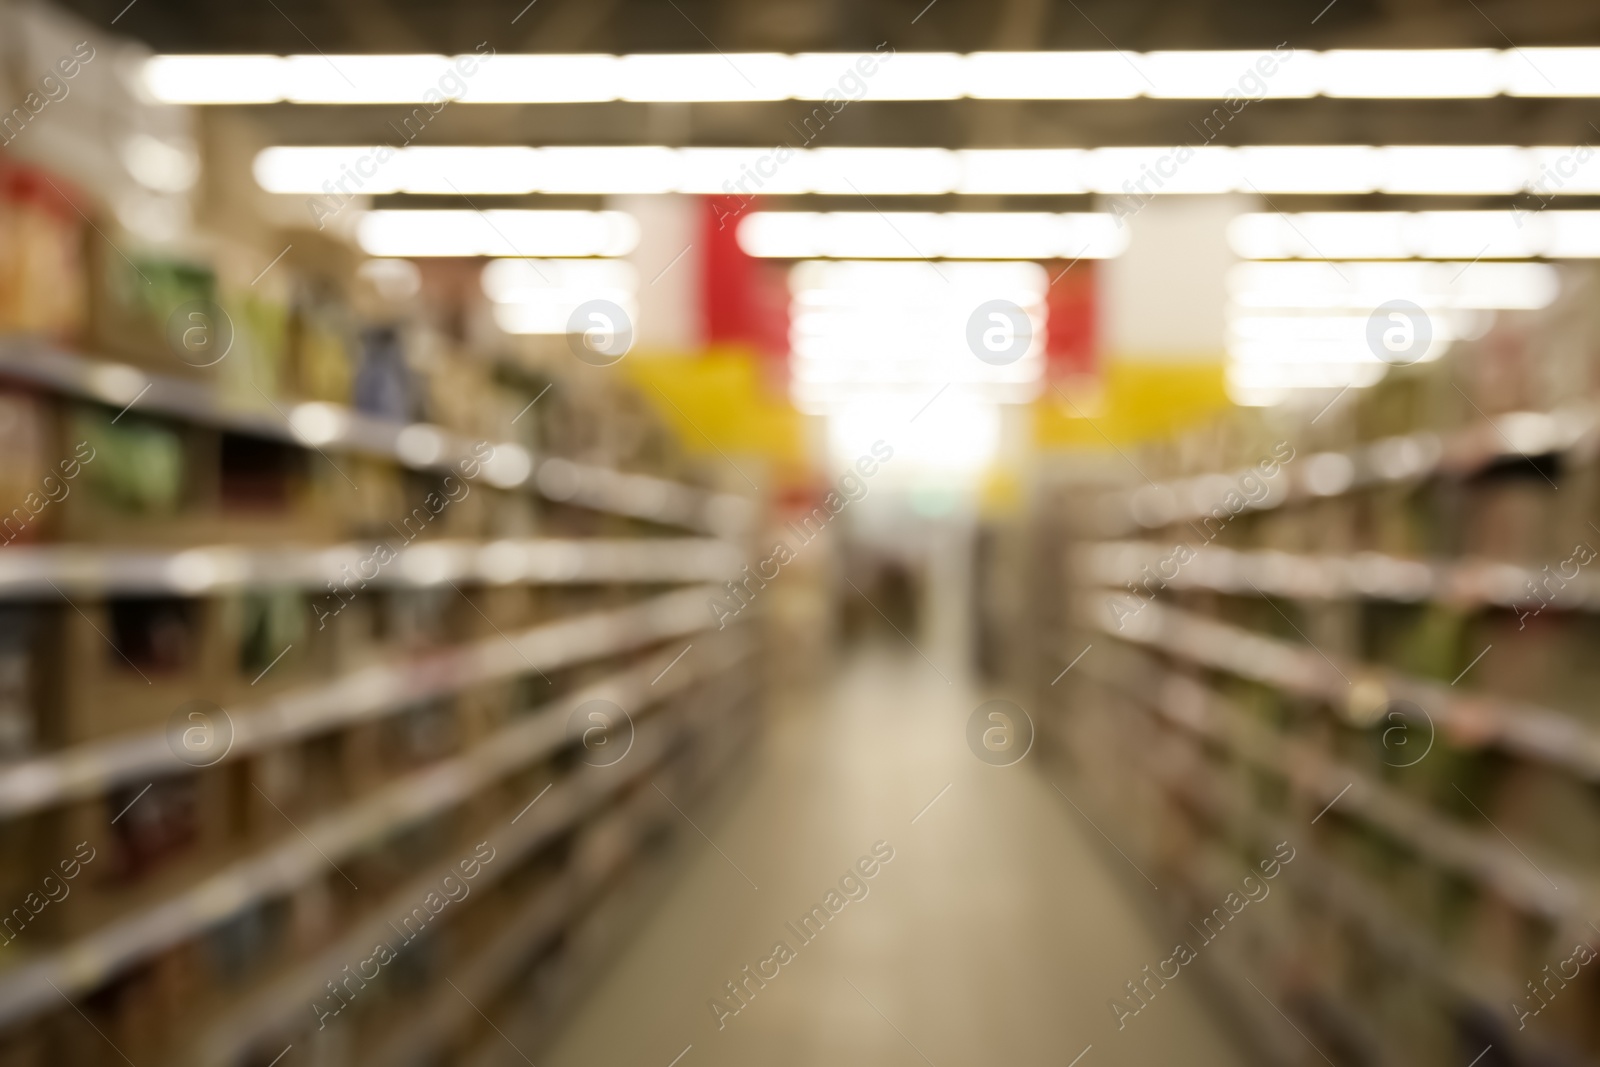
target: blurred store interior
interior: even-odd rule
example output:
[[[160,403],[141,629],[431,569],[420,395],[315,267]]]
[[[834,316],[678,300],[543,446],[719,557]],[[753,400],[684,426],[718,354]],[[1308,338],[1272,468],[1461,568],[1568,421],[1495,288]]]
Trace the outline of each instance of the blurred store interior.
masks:
[[[1191,1065],[1568,1067],[1600,1061],[1600,711],[1600,305],[1600,7],[1580,2],[1029,0],[263,0],[0,0],[0,1066],[254,1067]]]

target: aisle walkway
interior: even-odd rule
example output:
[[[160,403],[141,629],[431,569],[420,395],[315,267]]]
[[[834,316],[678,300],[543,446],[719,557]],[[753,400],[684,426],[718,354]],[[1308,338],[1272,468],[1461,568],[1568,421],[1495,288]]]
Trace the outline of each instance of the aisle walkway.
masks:
[[[1140,968],[1169,954],[1143,920],[1133,894],[1152,892],[1132,870],[1112,870],[1115,857],[1030,760],[1004,770],[981,763],[967,750],[964,732],[970,710],[990,695],[947,683],[913,652],[862,653],[816,695],[776,707],[745,790],[725,792],[691,815],[716,846],[685,827],[691,859],[636,937],[580,1006],[539,1067],[666,1067],[691,1044],[677,1067],[907,1067],[1068,1066],[1090,1045],[1077,1067],[1168,1064],[1236,1066],[1250,1062],[1200,995],[1204,974],[1181,975],[1121,1034],[1106,1003]],[[796,923],[880,840],[894,855],[809,944],[784,925]],[[708,1001],[737,978],[745,966],[776,973],[720,1031]],[[766,962],[780,939],[795,952],[788,963]]]

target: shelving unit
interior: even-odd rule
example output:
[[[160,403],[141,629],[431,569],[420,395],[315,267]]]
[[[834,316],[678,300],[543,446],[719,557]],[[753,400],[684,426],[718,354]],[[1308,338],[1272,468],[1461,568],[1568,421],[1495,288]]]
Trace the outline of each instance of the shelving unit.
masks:
[[[1043,638],[1033,660],[1045,747],[1068,765],[1094,819],[1162,889],[1157,901],[1180,939],[1282,841],[1298,851],[1269,898],[1216,942],[1218,1002],[1239,1020],[1271,1062],[1363,1067],[1409,1063],[1582,1064],[1600,1055],[1600,1037],[1589,1023],[1600,989],[1587,973],[1551,992],[1541,984],[1578,944],[1600,944],[1600,734],[1587,667],[1600,591],[1586,546],[1600,544],[1600,442],[1595,403],[1583,389],[1543,390],[1560,404],[1543,411],[1509,408],[1542,391],[1512,374],[1555,365],[1588,382],[1597,360],[1591,278],[1577,276],[1567,301],[1536,320],[1508,318],[1503,330],[1362,390],[1299,407],[1236,413],[1217,425],[1040,480],[1031,536],[1037,587],[1056,593],[1036,600],[1033,624]]]
[[[296,402],[260,394],[258,409],[225,404],[212,384],[152,372],[112,360],[91,357],[36,340],[0,336],[0,379],[16,380],[119,409],[134,409],[194,424],[312,449],[356,453],[391,461],[410,469],[447,471],[472,454],[472,442],[441,427],[420,423],[389,423],[336,403]],[[640,473],[627,473],[552,456],[535,465],[524,446],[513,442],[489,443],[503,461],[486,463],[485,478],[496,487],[508,489],[526,486],[548,500],[723,536],[737,536],[747,529],[753,506],[741,496],[708,492]]]
[[[336,1062],[383,1063],[429,1050],[446,1056],[471,1044],[483,1017],[461,1009],[445,978],[497,1012],[539,1017],[552,1000],[513,995],[531,971],[560,967],[576,982],[585,961],[562,950],[586,912],[645,866],[649,844],[680,820],[648,782],[704,786],[753,733],[761,642],[751,624],[722,630],[706,601],[738,573],[760,502],[527,446],[530,439],[479,442],[431,423],[386,421],[336,403],[266,396],[229,400],[204,376],[181,377],[15,335],[0,339],[0,383],[62,425],[86,409],[173,427],[189,463],[208,460],[226,436],[288,450],[289,466],[336,488],[347,456],[380,491],[378,514],[326,508],[301,491],[277,497],[285,537],[219,541],[205,501],[121,538],[62,539],[57,531],[105,523],[78,483],[20,539],[0,547],[0,608],[24,636],[23,750],[0,754],[0,889],[19,902],[73,842],[94,842],[71,903],[8,935],[0,961],[0,1063],[98,1062],[111,1045],[143,1062],[262,1065],[291,1043]],[[497,858],[416,944],[395,942],[402,978],[382,983],[323,1028],[310,1005],[446,878],[471,842],[492,842]],[[380,522],[384,500],[402,508],[476,459],[478,500],[417,535]],[[222,714],[231,739],[218,757],[196,766],[174,747],[172,717],[196,697]],[[601,742],[629,746],[615,766],[586,766],[590,735],[571,716],[597,700],[628,717]],[[172,618],[184,619],[182,668],[132,648]],[[282,603],[303,617],[255,663],[242,643],[283,624]],[[539,391],[521,409],[545,417],[562,402]],[[485,915],[511,921],[485,937]]]

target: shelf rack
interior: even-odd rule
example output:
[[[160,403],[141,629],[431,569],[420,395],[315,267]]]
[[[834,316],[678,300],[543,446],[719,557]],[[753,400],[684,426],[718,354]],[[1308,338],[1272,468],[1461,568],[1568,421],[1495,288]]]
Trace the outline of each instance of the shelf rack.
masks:
[[[1506,881],[1500,873],[1526,864],[1510,848],[1444,824],[1424,808],[1360,772],[1278,743],[1266,730],[1243,717],[1226,695],[1162,665],[1148,652],[1122,670],[1084,663],[1086,677],[1165,723],[1264,772],[1282,777],[1313,811],[1337,800],[1340,817],[1364,819],[1469,877],[1481,879],[1529,909],[1566,924],[1581,939],[1597,900],[1595,888],[1554,867],[1564,887],[1580,886],[1576,901],[1565,891],[1528,893],[1529,879]],[[1294,864],[1286,869],[1296,890],[1365,930],[1371,948],[1426,978],[1434,986],[1448,991],[1461,1007],[1512,1031],[1517,1020],[1507,1007],[1519,992],[1517,979],[1460,959],[1394,908],[1380,888],[1324,853],[1302,828],[1242,803],[1234,791],[1220,787],[1190,759],[1170,759],[1170,750],[1141,752],[1131,763],[1136,772],[1183,804],[1202,810],[1208,820],[1245,832],[1257,848],[1269,850],[1275,842],[1291,841],[1298,852]],[[1541,1063],[1577,1066],[1583,1058],[1560,1043],[1522,1034],[1522,1040],[1545,1056]]]
[[[1358,447],[1297,455],[1268,480],[1261,500],[1244,502],[1243,511],[1263,511],[1380,486],[1413,484],[1437,477],[1465,477],[1500,462],[1548,456],[1589,459],[1600,449],[1600,405],[1576,403],[1556,410],[1507,412],[1449,433],[1420,432],[1384,437]],[[1113,514],[1127,517],[1125,529],[1154,528],[1206,517],[1253,467],[1157,482],[1107,495],[1106,503]]]
[[[746,646],[660,676],[672,657],[666,652],[516,720],[462,753],[403,776],[339,810],[304,826],[301,833],[232,863],[150,907],[125,916],[62,947],[0,971],[0,1026],[51,1006],[58,998],[51,985],[68,994],[89,991],[127,965],[218,923],[255,902],[281,894],[317,876],[367,842],[392,835],[404,827],[454,807],[488,783],[498,781],[569,742],[566,719],[571,708],[589,699],[606,699],[624,707],[642,708],[730,666],[750,650]],[[550,806],[574,819],[579,809],[576,795]],[[532,822],[529,832],[544,824]]]
[[[458,691],[467,686],[585,662],[706,629],[714,618],[704,603],[710,588],[673,591],[624,608],[585,614],[450,649],[362,668],[332,681],[288,692],[255,705],[227,712],[235,733],[226,759],[238,759],[262,749],[387,715],[418,701]],[[16,816],[151,778],[191,772],[193,768],[174,757],[164,729],[154,729],[82,744],[0,767],[0,819]]]
[[[565,586],[566,615],[444,647],[333,653],[335,674],[226,709],[233,742],[218,765],[238,776],[240,762],[283,752],[305,741],[388,721],[421,704],[484,691],[496,710],[472,709],[471,723],[495,723],[461,748],[395,769],[354,796],[324,805],[279,837],[245,833],[214,854],[193,856],[104,910],[95,926],[33,931],[9,950],[0,969],[0,1036],[53,1034],[58,1015],[75,1031],[71,1008],[95,1014],[93,995],[187,952],[226,923],[338,887],[337,866],[448,821],[451,833],[482,832],[500,852],[476,884],[487,889],[522,864],[556,862],[552,885],[521,907],[457,977],[485,1000],[539,954],[542,944],[568,928],[636,862],[647,832],[665,822],[639,783],[684,765],[701,769],[755,731],[761,647],[756,626],[722,627],[706,604],[740,569],[759,502],[646,474],[533,453],[517,442],[475,442],[436,425],[379,420],[343,405],[223,392],[204,382],[158,373],[29,338],[0,336],[0,381],[334,456],[352,453],[418,471],[446,471],[473,457],[486,484],[564,506],[537,509],[540,536],[493,540],[437,539],[404,546],[363,584],[396,591],[442,587]],[[73,543],[5,546],[0,552],[0,605],[140,597],[206,599],[259,589],[317,592],[362,576],[377,544],[354,538],[334,544],[192,544],[174,548]],[[449,870],[437,849],[313,952],[292,957],[234,991],[208,990],[205,1024],[163,1039],[163,1061],[209,1066],[253,1062],[261,1043],[285,1031],[311,1044],[307,1003],[361,942],[382,936],[387,913],[423,894]],[[93,816],[92,802],[163,779],[224,780],[176,759],[164,730],[143,727],[0,764],[0,821],[28,820],[42,828]],[[638,719],[632,746],[619,767],[587,768],[576,762],[568,716],[586,700],[608,700]],[[395,1049],[441,1048],[475,1019],[441,1007],[393,1022],[363,1041],[357,1058],[376,1064]],[[499,710],[513,682],[567,669],[573,673],[535,707]],[[588,528],[633,531],[627,524],[600,524],[570,508],[638,520],[638,537],[585,537]],[[549,790],[502,809],[539,765],[550,769]],[[568,841],[601,841],[600,857],[562,858]],[[515,608],[524,624],[549,606]]]
[[[406,424],[374,418],[346,406],[317,401],[278,401],[261,394],[259,407],[227,403],[206,383],[153,373],[118,362],[90,357],[36,339],[0,336],[0,376],[118,408],[132,407],[196,424],[301,447],[358,453],[383,458],[417,470],[451,470],[461,461],[473,457],[473,443],[441,427],[423,423]],[[721,536],[738,536],[754,518],[753,505],[743,497],[703,490],[643,474],[628,473],[557,457],[535,460],[521,444],[485,442],[495,450],[484,466],[484,479],[501,489],[528,488],[549,500]]]
[[[1496,746],[1570,771],[1589,780],[1600,781],[1600,729],[1569,714],[1526,702],[1498,698],[1389,669],[1329,656],[1311,647],[1261,635],[1248,629],[1149,601],[1118,623],[1107,603],[1128,593],[1114,586],[1080,604],[1084,623],[1103,632],[1150,646],[1158,645],[1202,665],[1231,672],[1297,695],[1323,700],[1335,707],[1348,707],[1354,680],[1378,687],[1388,700],[1406,700],[1425,708],[1435,724],[1459,747]],[[1207,571],[1180,574],[1181,581],[1211,589]],[[1096,570],[1097,575],[1129,573]],[[1351,709],[1351,715],[1359,716],[1363,709]]]
[[[204,596],[246,588],[285,587],[320,589],[330,583],[337,586],[369,569],[377,542],[353,542],[324,547],[296,546],[269,548],[223,545],[170,549],[96,548],[70,544],[7,547],[0,554],[0,600],[51,598],[67,593],[113,596],[161,595]],[[733,543],[711,538],[637,538],[589,539],[529,538],[485,542],[442,538],[391,550],[394,557],[361,583],[382,588],[424,588],[456,582],[488,585],[717,582],[738,575],[743,558]]]
[[[260,1036],[292,1024],[322,992],[323,983],[352,959],[366,955],[375,942],[389,940],[391,916],[405,914],[452,870],[448,862],[421,874],[389,893],[381,904],[316,957],[296,964],[201,1030],[184,1061],[199,1065],[234,1061]],[[614,768],[589,768],[551,787],[533,806],[481,832],[497,852],[496,865],[486,866],[474,882],[474,893],[504,877],[513,864],[602,808],[612,798],[665,762],[675,737],[695,725],[694,719],[664,724],[653,719],[639,728],[629,757]],[[587,891],[603,882],[603,873],[574,870],[566,872],[493,939],[467,982],[484,989],[522,959],[535,942],[565,921]],[[382,1047],[410,1054],[452,1028],[454,999],[427,1006],[421,1015],[402,1024]],[[749,649],[732,651],[677,685],[678,690],[736,665]],[[722,718],[742,692],[731,691],[697,710],[701,720]],[[379,1052],[371,1058],[378,1063],[393,1062],[396,1057]]]

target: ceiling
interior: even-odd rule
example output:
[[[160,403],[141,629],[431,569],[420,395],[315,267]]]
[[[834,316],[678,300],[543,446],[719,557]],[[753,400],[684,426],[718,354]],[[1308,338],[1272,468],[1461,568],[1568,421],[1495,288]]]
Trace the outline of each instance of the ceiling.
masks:
[[[353,53],[392,52],[467,53],[485,41],[498,52],[870,51],[886,40],[898,51],[1235,49],[1373,47],[1515,47],[1600,45],[1600,4],[1587,0],[1020,0],[515,0],[443,5],[427,0],[134,0],[64,0],[78,14],[142,39],[158,52]],[[868,93],[827,124],[826,143],[833,146],[1072,147],[1190,144],[1214,102],[1197,100],[1010,101],[1006,100],[876,101]],[[1226,127],[1216,144],[1585,144],[1600,140],[1600,99],[1500,98],[1468,100],[1279,99],[1258,101]],[[612,103],[454,106],[429,125],[418,144],[655,144],[747,147],[778,144],[817,104],[791,100],[747,103]],[[393,139],[394,123],[412,110],[402,105],[304,106],[283,104],[249,107],[265,144],[372,144]]]
[[[1287,41],[1296,48],[1365,47],[1525,47],[1600,43],[1600,6],[1589,0],[1270,0],[895,0],[552,0],[437,3],[432,0],[249,0],[221,5],[212,0],[141,0],[122,13],[115,27],[164,52],[468,52],[485,40],[499,52],[860,51],[886,40],[901,51],[1265,48]],[[127,7],[126,0],[67,0],[63,5],[104,26]]]

